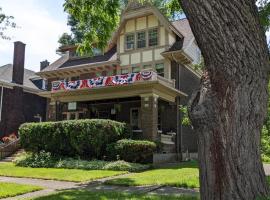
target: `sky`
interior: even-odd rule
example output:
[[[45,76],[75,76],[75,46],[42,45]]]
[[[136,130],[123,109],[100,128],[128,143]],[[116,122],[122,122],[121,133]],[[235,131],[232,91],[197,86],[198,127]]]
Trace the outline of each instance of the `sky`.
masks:
[[[52,63],[60,56],[55,53],[58,46],[58,38],[65,32],[70,32],[67,23],[67,14],[63,10],[63,6],[64,0],[0,0],[0,4],[5,14],[13,16],[15,21],[19,28],[6,30],[6,35],[10,36],[12,40],[4,40],[0,39],[0,66],[14,62],[13,61],[13,41],[21,41],[26,44],[26,50],[25,67],[38,72],[40,67],[40,62],[46,59]],[[270,39],[270,32],[268,32],[268,42]]]
[[[13,16],[15,22],[19,28],[11,29],[7,29],[6,35],[10,36],[12,40],[4,40],[0,39],[0,66],[14,62],[13,61],[13,41],[21,41],[26,44],[26,48],[25,67],[38,72],[40,67],[40,62],[46,59],[50,62],[56,61],[55,60],[60,57],[55,53],[58,46],[58,40],[63,32],[69,32],[69,29],[67,25],[67,14],[63,10],[63,6],[64,0],[0,0],[0,6],[5,14]]]

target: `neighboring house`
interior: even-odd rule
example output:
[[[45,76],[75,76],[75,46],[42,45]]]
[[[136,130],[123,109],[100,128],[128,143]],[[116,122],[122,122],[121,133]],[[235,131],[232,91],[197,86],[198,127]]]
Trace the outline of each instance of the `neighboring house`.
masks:
[[[187,19],[169,22],[156,7],[131,2],[123,12],[119,27],[113,35],[106,50],[95,49],[93,57],[77,57],[73,46],[60,49],[64,54],[61,58],[39,72],[38,75],[48,81],[48,91],[39,94],[49,99],[48,103],[47,120],[50,121],[91,118],[103,118],[126,122],[130,124],[136,137],[157,141],[161,139],[165,144],[164,151],[172,153],[187,152],[197,152],[197,138],[190,128],[182,127],[180,121],[180,113],[179,108],[180,104],[186,104],[192,92],[199,84],[200,74],[193,69],[193,64],[199,63],[201,55],[189,25]],[[176,134],[174,142],[169,142],[172,134]]]
[[[46,114],[46,98],[40,97],[37,93],[41,92],[45,87],[43,79],[35,74],[35,72],[24,68],[25,44],[19,42],[15,42],[14,53],[14,63],[6,65],[0,67],[0,137],[6,135],[17,132],[18,128],[22,123],[27,122],[31,122],[38,121],[45,118]]]

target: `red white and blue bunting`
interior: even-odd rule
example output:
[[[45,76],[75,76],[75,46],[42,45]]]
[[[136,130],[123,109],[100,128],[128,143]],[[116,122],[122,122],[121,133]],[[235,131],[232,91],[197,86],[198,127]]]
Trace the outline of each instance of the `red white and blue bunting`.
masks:
[[[53,91],[66,90],[64,91],[73,90],[87,88],[94,88],[110,86],[124,85],[131,84],[138,81],[143,81],[152,80],[153,76],[153,72],[151,71],[146,71],[138,73],[134,73],[123,75],[109,76],[103,77],[103,76],[91,79],[80,80],[74,81],[56,81],[52,82],[52,91]]]

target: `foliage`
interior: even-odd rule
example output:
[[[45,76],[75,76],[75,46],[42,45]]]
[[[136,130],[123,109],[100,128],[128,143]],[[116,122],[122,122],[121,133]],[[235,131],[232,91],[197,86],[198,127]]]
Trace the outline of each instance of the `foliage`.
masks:
[[[257,2],[260,18],[261,23],[264,27],[266,32],[267,31],[268,31],[270,27],[270,1],[268,0],[258,0]]]
[[[191,126],[191,121],[188,115],[188,110],[187,106],[180,105],[180,109],[179,107],[181,114],[182,112],[182,119],[181,121],[182,125],[187,126]]]
[[[114,161],[110,162],[108,161],[94,160],[90,161],[78,159],[70,158],[59,158],[51,156],[51,154],[43,151],[39,152],[41,153],[27,153],[23,154],[17,158],[16,158],[15,162],[17,166],[23,167],[42,168],[49,168],[47,167],[54,168],[73,169],[96,170],[106,170],[121,171],[125,171],[136,172],[145,170],[150,168],[150,166],[149,165],[145,165],[134,163],[130,163],[123,161]]]
[[[59,40],[61,45],[65,45],[68,43],[61,43],[61,41],[69,41],[73,44],[78,44],[79,46],[80,53],[84,54],[88,54],[92,52],[93,45],[98,48],[103,49],[105,48],[113,32],[116,28],[119,22],[120,16],[121,11],[124,9],[128,2],[128,0],[95,0],[91,1],[73,0],[66,0],[64,7],[69,16],[68,20],[68,24],[71,28],[72,35],[69,35],[71,38],[71,40]],[[148,2],[153,4],[161,10],[161,12],[171,20],[179,19],[183,12],[179,3],[179,0],[140,0],[140,2]],[[259,12],[262,25],[265,27],[265,30],[269,29],[270,22],[269,18],[270,14],[270,3],[266,0],[258,0],[257,3]],[[66,37],[67,35],[62,35]]]
[[[66,199],[75,200],[75,199],[80,200],[129,200],[199,200],[199,197],[193,196],[179,195],[175,196],[171,195],[152,195],[146,194],[126,193],[122,192],[104,191],[98,191],[78,190],[68,190],[46,196],[34,198],[34,200],[58,200],[62,199],[62,200]]]
[[[262,158],[263,162],[270,162],[270,98],[269,96],[268,102],[267,119],[266,117],[265,123],[261,132],[261,150]],[[270,92],[270,81],[268,85],[268,89]]]
[[[199,188],[199,173],[198,166],[197,162],[193,161],[194,162],[184,162],[180,164],[176,164],[175,166],[168,166],[134,174],[127,177],[118,178],[104,182],[107,184],[113,185],[134,186],[155,185],[170,186],[190,188]]]
[[[20,195],[31,192],[37,191],[42,189],[41,187],[30,185],[12,183],[8,183],[2,182],[0,184],[0,199],[9,197],[13,197],[19,195]]]
[[[107,149],[108,154],[109,152],[109,157],[113,159],[119,158],[129,162],[142,163],[147,163],[152,162],[153,154],[154,153],[156,149],[156,145],[154,142],[142,140],[136,140],[125,139],[117,141],[115,144],[108,145]]]
[[[42,150],[52,153],[52,155],[69,156],[79,156],[89,158],[102,158],[106,154],[105,150],[107,145],[115,142],[120,139],[127,138],[131,137],[131,132],[127,124],[110,120],[96,119],[88,119],[86,120],[76,120],[56,122],[30,123],[23,124],[19,129],[22,147],[29,151],[35,152],[39,152]]]
[[[114,176],[127,173],[126,171],[122,171],[102,170],[90,170],[74,169],[70,169],[48,168],[35,168],[23,167],[15,166],[15,164],[11,163],[0,163],[0,176],[18,177],[33,178],[43,179],[50,180],[71,181],[76,182],[84,182],[98,179],[107,177]]]
[[[5,35],[4,32],[8,27],[15,28],[16,26],[16,25],[13,21],[14,18],[12,16],[8,16],[6,15],[2,12],[2,8],[0,6],[0,38],[7,40],[10,40],[11,38]]]

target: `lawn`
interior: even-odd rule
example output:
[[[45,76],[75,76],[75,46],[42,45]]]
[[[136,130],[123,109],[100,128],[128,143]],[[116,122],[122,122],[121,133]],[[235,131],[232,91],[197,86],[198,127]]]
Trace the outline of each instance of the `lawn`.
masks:
[[[12,197],[23,194],[40,190],[43,189],[40,187],[28,185],[26,185],[11,183],[7,183],[1,182],[0,185],[0,199],[3,198]]]
[[[106,184],[117,185],[131,186],[150,185],[163,185],[180,187],[193,188],[199,188],[199,174],[197,162],[186,162],[172,167],[167,167],[150,170],[132,175],[124,178],[119,178],[107,181]]]
[[[36,168],[18,167],[16,166],[12,163],[2,163],[4,164],[0,164],[0,176],[21,177],[35,178],[44,179],[56,180],[65,181],[82,182],[89,181],[101,178],[118,175],[126,173],[127,172],[121,171],[99,170],[89,170],[69,169],[65,169],[43,168]]]
[[[51,195],[43,197],[38,197],[31,200],[91,200],[142,200],[197,200],[200,198],[193,196],[164,196],[150,195],[144,194],[146,195],[138,194],[130,194],[118,192],[91,192],[84,190],[68,190],[70,191],[66,191]]]

